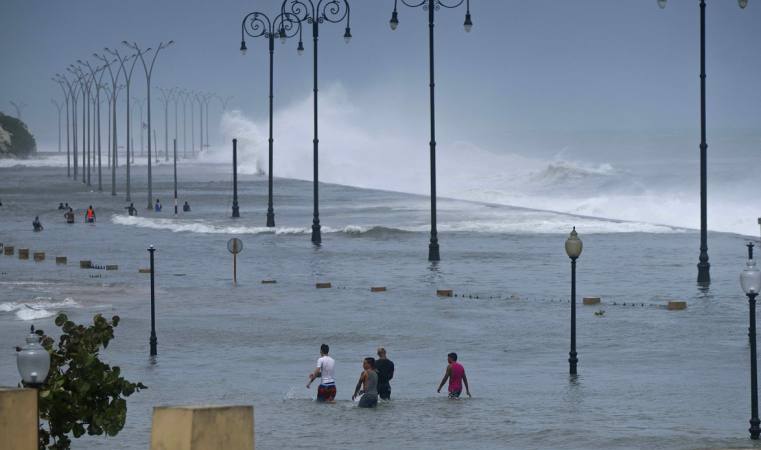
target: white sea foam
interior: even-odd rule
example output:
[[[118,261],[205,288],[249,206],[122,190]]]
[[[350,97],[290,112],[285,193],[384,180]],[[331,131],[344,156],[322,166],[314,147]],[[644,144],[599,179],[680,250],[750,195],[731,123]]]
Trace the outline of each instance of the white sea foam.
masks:
[[[8,302],[0,303],[0,313],[14,313],[17,318],[21,320],[31,320],[50,317],[62,310],[80,307],[78,303],[69,297],[61,301],[57,301],[50,297],[35,297],[34,299],[26,301]]]

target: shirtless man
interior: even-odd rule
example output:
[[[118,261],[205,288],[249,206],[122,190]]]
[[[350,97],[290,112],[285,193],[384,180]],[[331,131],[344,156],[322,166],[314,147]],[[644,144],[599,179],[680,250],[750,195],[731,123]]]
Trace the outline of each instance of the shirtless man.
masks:
[[[319,377],[321,380],[319,386],[316,401],[323,402],[333,403],[337,392],[335,382],[334,373],[335,363],[334,359],[329,356],[329,346],[323,343],[320,348],[320,357],[317,361],[315,370],[309,374],[309,381],[305,387],[309,389],[313,381]]]
[[[447,355],[448,365],[445,374],[436,392],[440,392],[443,386],[449,378],[448,390],[450,399],[455,399],[460,398],[463,382],[468,396],[471,397],[468,382],[464,368],[461,364],[457,362],[457,354],[453,352]]]

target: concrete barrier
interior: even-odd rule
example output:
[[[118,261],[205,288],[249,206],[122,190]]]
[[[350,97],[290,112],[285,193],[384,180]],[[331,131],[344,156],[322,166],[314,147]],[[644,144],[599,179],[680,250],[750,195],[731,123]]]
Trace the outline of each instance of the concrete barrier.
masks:
[[[28,260],[29,258],[29,249],[20,248],[18,251],[18,257],[19,259]]]
[[[67,257],[63,256],[57,256],[55,260],[56,264],[63,264],[63,265],[67,264]]]
[[[4,249],[4,255],[9,256],[15,255],[14,254],[14,247],[12,246],[5,246]]]
[[[319,289],[323,289],[332,288],[332,286],[330,282],[324,282],[320,283],[316,283],[316,288]]]
[[[682,310],[686,309],[687,305],[686,301],[669,301],[667,305],[667,309],[670,310]]]
[[[118,265],[106,265],[105,268],[105,270],[109,271],[113,271],[118,270]]]
[[[139,273],[145,274],[149,274],[151,273],[151,269],[149,268],[139,268]]]
[[[254,450],[255,446],[254,429],[254,406],[202,406],[170,407],[154,407],[150,450]]]
[[[278,282],[275,280],[269,279],[271,280],[263,280],[262,279],[261,284],[275,284]]]
[[[40,261],[44,261],[45,259],[45,253],[43,252],[34,252],[33,255],[33,259],[38,262]]]
[[[441,289],[436,291],[436,295],[440,297],[452,297],[453,295],[453,290],[449,289]]]
[[[83,269],[88,269],[92,268],[92,262],[89,260],[80,260],[80,268]]]
[[[586,297],[584,298],[583,299],[583,305],[597,305],[601,303],[601,299],[598,297]]]
[[[387,290],[386,287],[372,287],[370,288],[371,292],[384,292]]]
[[[0,435],[0,450],[38,450],[37,435],[37,395],[35,389],[24,389],[5,387],[0,387]]]

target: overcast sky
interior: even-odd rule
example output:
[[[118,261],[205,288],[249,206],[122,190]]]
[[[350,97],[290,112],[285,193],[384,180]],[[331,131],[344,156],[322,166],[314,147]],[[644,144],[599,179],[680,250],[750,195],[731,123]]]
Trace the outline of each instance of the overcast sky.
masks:
[[[685,136],[686,151],[696,152],[699,135],[699,9],[697,0],[671,0],[664,11],[653,0],[471,0],[474,29],[467,35],[463,30],[464,8],[437,11],[437,116],[441,140],[464,140],[494,151],[555,152],[566,146],[580,147],[579,156],[588,157],[615,142],[632,151],[654,137]],[[256,10],[271,14],[279,9],[280,0],[242,1],[165,0],[83,1],[4,0],[0,17],[0,112],[13,113],[9,100],[25,102],[24,118],[43,146],[52,146],[57,139],[56,114],[50,98],[61,99],[60,89],[49,78],[72,62],[126,39],[154,47],[159,41],[172,39],[177,43],[162,54],[155,69],[154,86],[177,86],[235,97],[230,105],[256,120],[267,117],[267,48],[265,39],[248,39],[248,54],[240,55],[240,22],[244,14]],[[400,27],[393,33],[388,26],[393,0],[351,0],[353,42],[344,44],[342,25],[326,24],[320,29],[320,87],[341,84],[350,100],[368,112],[367,127],[412,133],[428,142],[427,14],[419,8],[399,7]],[[761,1],[752,0],[744,11],[732,0],[709,0],[707,45],[709,141],[747,136],[738,146],[758,149],[761,132]],[[305,32],[305,55],[298,57],[295,41],[275,47],[276,109],[300,102],[311,95],[311,33]],[[144,77],[136,74],[132,96],[144,97]],[[212,139],[218,131],[219,103],[212,110]],[[164,118],[159,104],[154,101],[154,117]],[[585,155],[584,147],[597,149]]]

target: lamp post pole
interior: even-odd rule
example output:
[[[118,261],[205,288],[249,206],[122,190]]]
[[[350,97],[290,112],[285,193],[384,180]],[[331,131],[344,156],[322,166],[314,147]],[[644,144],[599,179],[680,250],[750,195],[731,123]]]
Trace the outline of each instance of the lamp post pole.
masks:
[[[199,128],[200,138],[199,145],[198,150],[199,148],[199,155],[203,149],[204,138],[203,140],[203,129],[204,125],[203,118],[203,95],[200,93],[198,93],[194,96],[199,105]]]
[[[233,194],[232,217],[235,218],[240,218],[238,201],[237,180],[237,139],[233,139],[232,144],[233,142],[233,186],[234,190]]]
[[[175,42],[170,40],[168,43],[161,42],[154,53],[150,64],[147,64],[144,57],[151,49],[141,50],[136,43],[130,43],[123,41],[124,45],[135,50],[141,61],[145,74],[147,86],[147,109],[148,131],[148,181],[147,204],[147,209],[152,209],[152,170],[151,155],[152,145],[151,132],[152,128],[151,121],[151,77],[156,59],[161,50],[173,44]]]
[[[107,48],[104,50],[115,56],[120,63],[122,72],[124,73],[126,89],[126,178],[126,197],[124,201],[131,202],[131,171],[130,173],[131,162],[134,157],[131,132],[131,109],[130,104],[131,96],[130,92],[131,80],[137,60],[137,54],[122,57],[117,49],[111,50]],[[131,59],[133,60],[128,70],[124,63]]]
[[[187,113],[186,109],[187,105],[187,93],[184,89],[179,92],[183,107],[182,109],[183,115],[182,127],[183,133],[183,158],[187,158]]]
[[[281,14],[287,15],[286,20],[291,21],[305,22],[312,25],[313,45],[313,126],[314,130],[313,147],[313,218],[311,240],[314,245],[321,245],[321,227],[319,217],[319,191],[318,187],[319,177],[318,165],[319,157],[318,110],[318,54],[319,24],[324,22],[339,23],[346,19],[346,27],[344,37],[347,43],[351,40],[350,21],[350,6],[347,0],[335,0],[328,2],[318,1],[316,5],[312,0],[284,0],[281,9]]]
[[[178,204],[177,181],[177,141],[176,137],[173,141],[173,153],[174,159],[173,163],[174,193],[174,214],[177,215],[178,213]]]
[[[168,126],[169,114],[169,104],[173,98],[173,94],[174,90],[166,88],[159,88],[164,105],[165,117],[165,162],[169,162],[169,153],[168,149],[169,137],[169,130]]]
[[[111,63],[116,61],[109,61],[108,57],[103,55],[95,54],[93,56],[102,61],[109,72],[111,80],[111,116],[110,120],[111,128],[110,134],[111,146],[110,158],[111,174],[111,195],[116,197],[116,170],[118,163],[117,135],[116,116],[118,94],[119,88],[118,83],[121,72],[122,74],[123,64],[118,67],[115,74],[111,67]]]
[[[150,350],[150,356],[157,356],[157,339],[155,329],[155,272],[154,257],[155,249],[152,244],[148,249],[150,256],[150,272],[151,294],[151,331],[149,340]]]
[[[60,153],[62,149],[61,140],[62,135],[61,128],[61,112],[63,105],[56,100],[51,98],[51,102],[55,105],[57,111],[58,139],[58,153]]]
[[[102,84],[102,79],[105,74],[105,66],[97,68],[92,67],[89,62],[85,62],[79,61],[79,63],[88,68],[91,74],[95,86],[96,96],[96,115],[97,117],[96,122],[97,136],[96,138],[97,142],[98,186],[98,191],[102,191],[102,171],[101,148],[100,103],[100,92],[103,87]],[[96,79],[98,72],[100,72],[100,76]]]
[[[275,40],[277,36],[284,42],[298,33],[299,38],[298,53],[302,54],[304,50],[301,31],[301,22],[295,17],[290,17],[290,13],[281,13],[272,20],[265,14],[258,12],[254,12],[246,15],[243,20],[241,30],[241,52],[245,54],[247,49],[245,39],[246,34],[252,38],[263,37],[267,39],[269,52],[269,128],[268,151],[268,206],[266,220],[266,227],[275,227],[273,199],[273,148],[274,144],[273,133],[273,108],[274,96],[273,92],[274,82],[273,72]],[[220,98],[225,111],[229,97],[225,100]]]
[[[700,0],[699,4],[700,10],[700,111],[701,131],[700,154],[700,199],[701,215],[700,250],[697,283],[706,286],[710,284],[710,267],[707,244],[707,152],[706,123],[706,47],[705,40],[706,18],[706,0]],[[747,5],[749,0],[738,0],[739,8],[744,9]],[[658,0],[658,5],[664,9],[668,0]]]
[[[750,341],[751,375],[751,415],[749,432],[752,440],[758,440],[761,433],[758,411],[757,372],[756,335],[756,317],[755,317],[757,293],[748,293],[749,308],[750,329],[751,337]]]
[[[429,78],[430,100],[430,169],[431,213],[431,226],[428,257],[428,261],[440,261],[440,256],[437,227],[436,160],[435,103],[435,83],[434,44],[435,10],[441,7],[454,9],[466,2],[466,15],[464,26],[466,32],[470,32],[472,24],[469,6],[469,0],[454,0],[451,4],[443,0],[394,0],[394,8],[390,22],[391,29],[395,30],[399,24],[397,7],[399,1],[409,7],[421,7],[428,12],[429,42]]]
[[[66,81],[64,77],[57,73],[52,80],[58,84],[61,88],[64,94],[65,99],[66,113],[66,137],[67,159],[67,177],[71,177],[70,143],[69,116],[70,94],[70,90],[67,90],[68,81]]]
[[[576,349],[576,262],[583,249],[583,244],[578,235],[574,227],[565,243],[565,249],[568,256],[571,260],[571,334],[569,358],[569,373],[573,376],[577,375],[577,367],[578,359]]]

